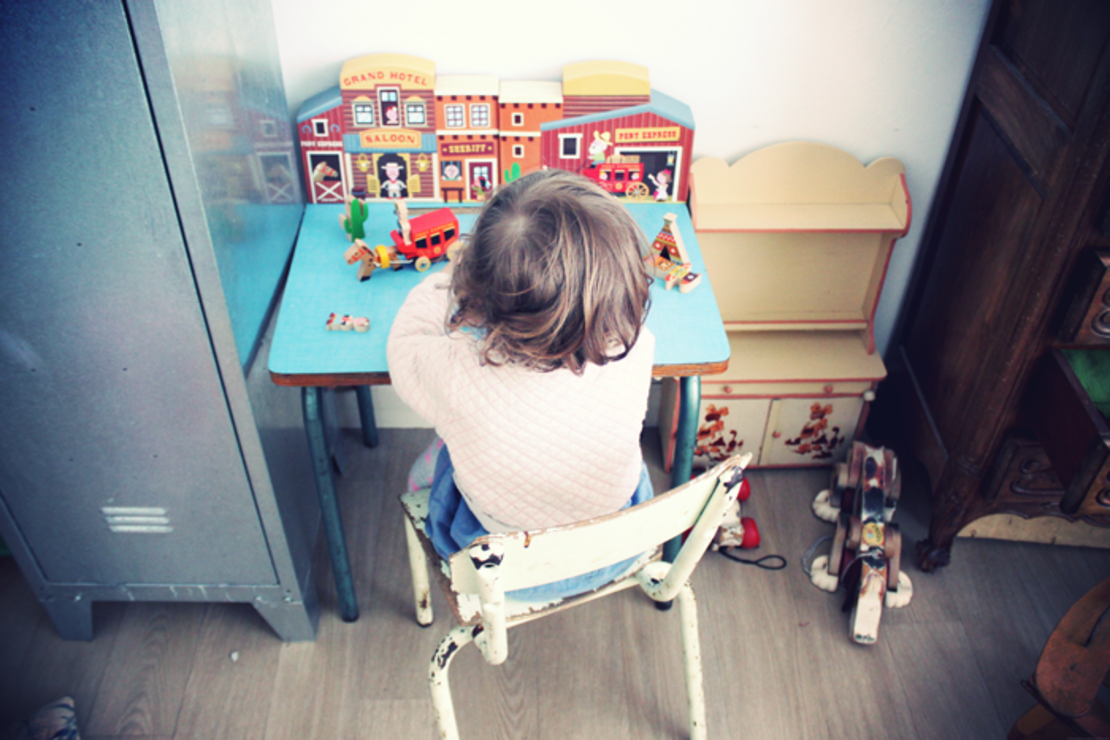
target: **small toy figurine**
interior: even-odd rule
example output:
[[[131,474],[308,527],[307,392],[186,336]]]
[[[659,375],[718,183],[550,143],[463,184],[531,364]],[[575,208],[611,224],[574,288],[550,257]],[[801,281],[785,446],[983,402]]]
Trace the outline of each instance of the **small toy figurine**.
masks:
[[[361,239],[356,239],[354,245],[347,249],[344,255],[347,264],[353,264],[361,261],[357,276],[360,281],[365,281],[370,278],[375,269],[382,267],[391,267],[395,270],[402,268],[402,263],[395,250],[383,245],[377,245],[373,250]]]
[[[674,226],[677,216],[671,213],[664,215],[664,224],[651,246],[651,251],[644,259],[645,266],[650,274],[663,280],[667,290],[677,284],[681,293],[687,293],[700,283],[701,275],[691,271],[691,264],[680,233]]]
[[[407,205],[404,200],[397,200],[394,205],[396,216],[398,221],[399,229],[405,243],[411,242],[411,227],[408,215],[408,210]]]
[[[813,504],[814,513],[823,520],[837,523],[831,554],[814,559],[811,568],[811,581],[819,588],[833,593],[843,585],[849,594],[845,609],[851,607],[850,636],[856,643],[871,644],[876,643],[883,606],[899,608],[907,605],[912,597],[912,584],[908,576],[900,570],[901,538],[898,525],[891,522],[900,492],[900,479],[894,452],[855,442],[848,462],[835,466],[831,488],[819,493]]]
[[[325,324],[328,331],[349,331],[353,330],[360,333],[364,333],[368,331],[370,327],[370,323],[367,317],[353,317],[349,315],[339,315],[333,312]]]
[[[366,235],[363,226],[368,217],[368,208],[366,203],[359,199],[348,196],[346,213],[339,215],[339,222],[348,236],[348,240],[353,242],[357,239],[363,239]]]

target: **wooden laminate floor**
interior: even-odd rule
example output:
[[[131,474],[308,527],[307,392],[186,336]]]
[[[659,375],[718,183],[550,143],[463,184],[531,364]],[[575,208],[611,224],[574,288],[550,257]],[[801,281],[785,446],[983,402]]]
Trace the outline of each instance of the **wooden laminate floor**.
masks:
[[[351,738],[432,738],[434,729],[425,678],[427,661],[450,625],[450,616],[436,594],[437,621],[427,630],[415,625],[401,519],[396,499],[410,461],[431,437],[428,430],[382,430],[381,447],[363,449],[354,433],[344,437],[350,470],[338,480],[362,616],[354,625],[341,622],[323,547],[316,564],[323,611],[316,643],[281,644],[249,606],[230,604],[104,603],[95,607],[96,639],[89,643],[60,641],[11,559],[0,561],[0,728],[65,693],[76,698],[82,737],[175,740]],[[1011,723],[1034,703],[1018,683],[1031,673],[1046,637],[1069,605],[1110,572],[1110,551],[977,540],[957,542],[950,567],[932,576],[908,566],[916,592],[910,607],[884,613],[878,644],[867,648],[850,643],[840,597],[816,590],[798,565],[805,550],[833,527],[813,518],[808,503],[828,478],[825,469],[752,472],[753,496],[744,513],[756,518],[764,540],[757,554],[781,554],[790,561],[785,571],[759,570],[709,553],[695,575],[711,737],[757,739],[924,738],[1003,738]],[[512,630],[508,663],[490,668],[470,646],[452,664],[452,683],[463,738],[681,738],[687,735],[677,611],[659,612],[643,597],[631,591]],[[906,492],[897,517],[909,543],[924,535],[928,515],[923,486],[912,462],[904,462]],[[666,488],[650,433],[644,445],[658,490]]]

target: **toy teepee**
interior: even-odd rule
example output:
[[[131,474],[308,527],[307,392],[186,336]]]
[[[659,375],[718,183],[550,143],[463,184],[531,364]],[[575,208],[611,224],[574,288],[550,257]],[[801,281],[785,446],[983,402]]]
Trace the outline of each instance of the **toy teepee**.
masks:
[[[664,225],[652,243],[650,252],[644,259],[649,274],[662,279],[667,290],[677,284],[681,293],[690,292],[701,280],[700,274],[691,272],[691,263],[679,230],[675,227],[676,215],[669,212],[663,216]]]

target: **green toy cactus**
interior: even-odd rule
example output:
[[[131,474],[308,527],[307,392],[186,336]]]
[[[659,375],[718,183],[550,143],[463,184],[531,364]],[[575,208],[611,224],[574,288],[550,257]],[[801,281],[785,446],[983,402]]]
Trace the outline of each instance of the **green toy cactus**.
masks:
[[[521,177],[521,169],[519,163],[514,162],[511,168],[505,170],[504,175],[504,183],[510,183]]]
[[[358,198],[348,197],[347,204],[347,213],[339,216],[340,223],[352,242],[356,239],[364,239],[366,235],[363,226],[368,217],[369,210],[367,204]]]

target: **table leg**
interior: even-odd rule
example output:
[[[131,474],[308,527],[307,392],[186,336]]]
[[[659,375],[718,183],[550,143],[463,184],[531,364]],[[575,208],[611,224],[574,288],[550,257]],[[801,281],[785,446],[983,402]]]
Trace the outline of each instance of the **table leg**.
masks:
[[[377,447],[379,441],[374,412],[370,386],[355,386],[355,390],[358,404],[360,422],[364,444],[372,448]]]
[[[679,378],[679,412],[671,477],[671,488],[676,487],[690,481],[701,397],[701,388],[699,375]],[[663,557],[668,562],[673,562],[681,546],[681,538],[678,537],[665,544]]]
[[[327,542],[335,580],[341,615],[344,621],[352,622],[358,619],[359,614],[350,565],[334,483],[327,445],[323,416],[323,404],[324,388],[306,386],[302,391],[303,413],[316,480]]]

